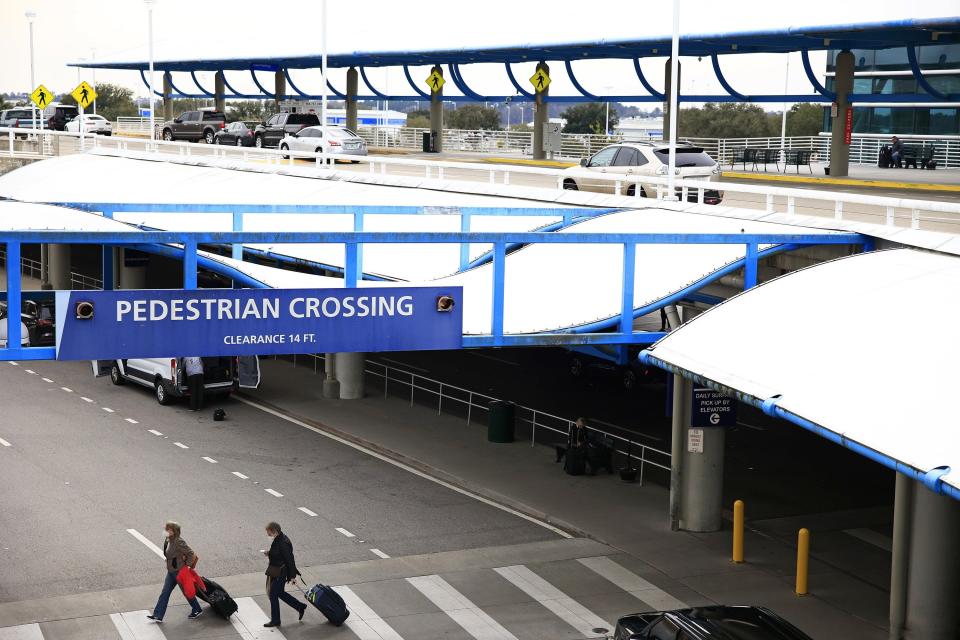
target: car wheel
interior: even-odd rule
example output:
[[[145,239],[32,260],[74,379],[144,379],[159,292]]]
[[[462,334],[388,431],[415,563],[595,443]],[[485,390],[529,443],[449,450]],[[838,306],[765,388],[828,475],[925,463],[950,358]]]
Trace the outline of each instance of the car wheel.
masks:
[[[257,148],[264,148],[263,137],[259,135],[255,137],[255,141],[254,146]]]
[[[155,381],[155,396],[159,404],[164,406],[169,405],[172,401],[171,393],[166,383],[161,380]]]
[[[208,144],[214,144],[215,136],[213,130],[207,130],[204,134],[204,141]]]
[[[569,369],[572,376],[577,377],[582,377],[584,373],[584,366],[582,360],[579,358],[575,357],[570,360],[570,364]]]
[[[625,369],[621,379],[623,387],[627,390],[631,390],[635,388],[637,384],[637,377],[636,372],[631,369]]]
[[[570,179],[565,179],[562,187],[566,190],[572,190],[576,191],[579,190],[577,184],[574,180]]]
[[[648,197],[648,195],[644,188],[642,186],[640,192],[641,197],[645,197],[644,198]]]
[[[222,144],[221,143],[221,139],[218,137],[214,136],[213,140],[213,144],[218,145]]]
[[[115,385],[120,386],[124,384],[124,380],[117,363],[113,363],[110,372],[110,376],[111,382]]]
[[[168,129],[163,131],[163,135],[162,136],[164,141],[171,142],[169,141],[174,141],[174,137],[171,130]]]
[[[282,144],[281,146],[280,144],[280,150],[283,151],[288,151],[289,149],[287,145],[286,144]],[[289,158],[289,155],[284,154],[282,157],[285,160]]]
[[[634,185],[629,185],[626,191],[626,195],[629,196],[635,196],[636,192],[636,186]]]

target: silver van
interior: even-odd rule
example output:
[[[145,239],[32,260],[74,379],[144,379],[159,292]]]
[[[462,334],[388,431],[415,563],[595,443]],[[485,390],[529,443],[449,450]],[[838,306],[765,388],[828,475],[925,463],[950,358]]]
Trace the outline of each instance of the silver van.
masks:
[[[95,376],[109,375],[113,385],[122,385],[129,382],[153,389],[157,401],[162,405],[169,405],[176,398],[189,396],[183,358],[173,357],[169,358],[156,358],[105,360],[93,361]],[[240,388],[255,389],[261,382],[258,356],[214,356],[203,358],[205,395],[228,394]]]

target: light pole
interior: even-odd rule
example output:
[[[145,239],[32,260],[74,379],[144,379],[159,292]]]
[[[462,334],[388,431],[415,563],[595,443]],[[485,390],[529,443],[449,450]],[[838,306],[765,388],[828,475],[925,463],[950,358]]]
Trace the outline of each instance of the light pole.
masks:
[[[91,67],[92,79],[92,84],[96,90],[96,74],[95,67]],[[95,55],[96,51],[94,47],[91,50],[91,61],[95,61]],[[97,114],[96,107],[96,99],[95,99],[92,106],[92,110],[93,114]]]
[[[327,98],[328,94],[327,79],[327,31],[328,33],[327,24],[328,17],[327,10],[327,0],[322,0],[321,5],[321,10],[322,30],[321,34],[322,54],[321,62],[322,82],[321,105],[321,124],[326,127],[327,123]]]
[[[606,101],[605,126],[605,135],[609,135],[610,133],[609,119],[610,107],[609,97],[610,91],[613,88],[609,85],[604,87],[605,92],[608,98]]]
[[[784,101],[782,111],[781,134],[780,146],[782,159],[785,161],[786,156],[785,145],[787,114],[787,103]],[[788,95],[789,77],[789,69],[790,55],[788,51],[786,54],[786,62],[784,88],[784,96]]]
[[[29,61],[30,83],[30,90],[31,92],[36,88],[34,57],[34,46],[33,23],[37,15],[35,11],[31,10],[27,10],[24,14],[28,22],[29,36]],[[35,105],[32,105],[31,111],[33,116],[32,119],[33,129],[37,130],[37,111]]]
[[[155,101],[154,78],[154,62],[153,39],[153,6],[156,0],[143,0],[147,8],[148,18],[148,45],[149,67],[149,80],[148,84],[150,112],[149,117],[150,139],[152,142],[155,138],[155,120],[154,105]]]

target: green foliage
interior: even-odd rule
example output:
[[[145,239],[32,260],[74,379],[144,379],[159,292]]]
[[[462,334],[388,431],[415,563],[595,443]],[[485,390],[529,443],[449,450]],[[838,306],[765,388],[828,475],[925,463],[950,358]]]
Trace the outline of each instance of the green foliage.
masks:
[[[429,129],[430,127],[430,120],[428,116],[424,116],[417,113],[416,115],[408,114],[406,124],[407,127]]]
[[[240,100],[227,103],[226,109],[229,121],[264,121],[273,113],[273,102],[265,100]]]
[[[562,112],[560,116],[566,120],[563,130],[564,133],[591,134],[603,134],[606,118],[607,108],[605,103],[588,103],[573,106]],[[609,124],[611,131],[620,120],[615,109],[611,109],[609,115]]]
[[[742,103],[708,103],[702,108],[681,109],[678,122],[679,136],[686,137],[734,138],[747,137],[769,137],[779,133],[779,128],[775,128],[767,114],[760,106]]]
[[[494,107],[488,107],[472,104],[468,104],[445,112],[444,117],[446,128],[455,129],[477,130],[481,129],[488,130],[497,130],[501,129],[499,110]]]
[[[139,112],[133,98],[133,90],[111,83],[97,83],[94,88],[97,94],[96,105],[96,112],[108,120],[115,121],[119,117],[137,116]],[[77,104],[76,100],[68,93],[60,97],[60,102],[64,104],[73,105]]]
[[[804,103],[799,103],[792,106],[787,115],[786,136],[817,136],[824,127],[824,108],[820,105]]]

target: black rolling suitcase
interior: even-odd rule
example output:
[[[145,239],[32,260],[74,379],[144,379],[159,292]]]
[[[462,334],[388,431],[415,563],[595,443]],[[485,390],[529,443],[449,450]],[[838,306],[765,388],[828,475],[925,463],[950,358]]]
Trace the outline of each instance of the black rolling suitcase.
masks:
[[[587,448],[583,445],[568,448],[564,460],[564,470],[567,474],[576,476],[582,475],[586,472],[587,454]]]
[[[316,584],[304,593],[306,600],[312,604],[316,608],[335,626],[341,626],[350,614],[342,598],[336,592],[333,588],[322,584]]]
[[[229,619],[231,615],[237,611],[237,604],[222,586],[207,577],[201,577],[207,590],[203,591],[198,589],[197,596],[209,604],[212,609],[220,616],[225,619]]]

